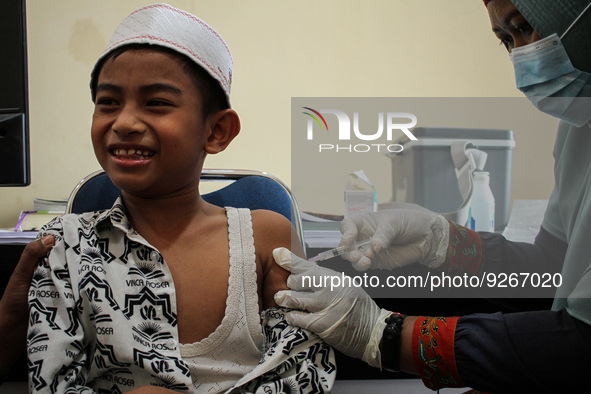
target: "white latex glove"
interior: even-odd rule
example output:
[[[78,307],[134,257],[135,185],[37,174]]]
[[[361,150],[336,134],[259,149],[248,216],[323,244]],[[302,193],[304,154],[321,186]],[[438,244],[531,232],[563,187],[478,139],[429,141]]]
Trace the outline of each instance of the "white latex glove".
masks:
[[[372,366],[381,368],[381,356],[379,345],[386,324],[385,320],[392,312],[379,308],[371,298],[362,288],[342,286],[344,274],[323,267],[298,257],[285,248],[278,248],[273,251],[274,260],[285,269],[291,271],[286,284],[293,290],[289,291],[280,291],[275,294],[275,302],[280,306],[297,309],[286,313],[286,319],[288,323],[314,332],[330,345],[345,354],[362,360]],[[335,284],[337,277],[340,281],[340,286],[331,287],[331,283]],[[335,277],[332,283],[330,277]],[[304,280],[307,276],[310,280]]]
[[[370,248],[365,247],[362,251],[355,249],[343,256],[350,261],[355,269],[365,272],[368,268],[381,269],[394,269],[417,262],[432,268],[438,268],[445,260],[449,243],[449,223],[443,216],[432,213],[414,210],[392,209],[361,215],[343,220],[341,224],[342,237],[339,246],[354,246],[357,240],[371,239]]]

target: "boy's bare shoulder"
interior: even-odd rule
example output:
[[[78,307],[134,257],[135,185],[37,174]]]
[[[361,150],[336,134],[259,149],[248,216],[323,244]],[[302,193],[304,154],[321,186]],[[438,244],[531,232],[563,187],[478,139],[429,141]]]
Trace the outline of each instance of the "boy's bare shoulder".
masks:
[[[277,228],[277,227],[289,229],[291,228],[291,222],[284,216],[276,212],[268,210],[261,209],[251,211],[251,215],[253,224],[253,227],[256,227],[261,230]]]
[[[276,212],[267,210],[255,210],[251,212],[255,242],[257,246],[271,251],[277,247],[285,247],[291,250],[296,254],[300,254],[301,246],[300,241],[297,236],[294,228],[291,222],[284,216]]]

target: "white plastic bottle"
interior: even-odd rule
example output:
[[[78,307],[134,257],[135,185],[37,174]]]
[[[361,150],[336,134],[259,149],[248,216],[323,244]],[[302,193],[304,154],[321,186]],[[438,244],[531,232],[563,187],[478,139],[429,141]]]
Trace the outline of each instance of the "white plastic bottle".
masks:
[[[478,231],[494,232],[494,226],[495,204],[494,197],[489,185],[489,173],[475,171],[473,174],[473,188],[470,206],[470,212],[468,222],[468,227],[473,230]]]

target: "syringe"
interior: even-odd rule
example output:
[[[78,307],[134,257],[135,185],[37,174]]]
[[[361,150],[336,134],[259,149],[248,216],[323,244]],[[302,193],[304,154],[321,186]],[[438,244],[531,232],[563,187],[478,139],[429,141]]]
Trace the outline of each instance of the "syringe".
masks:
[[[321,262],[344,254],[352,251],[359,248],[370,244],[370,239],[357,243],[353,246],[341,246],[321,253],[307,260],[314,262]]]

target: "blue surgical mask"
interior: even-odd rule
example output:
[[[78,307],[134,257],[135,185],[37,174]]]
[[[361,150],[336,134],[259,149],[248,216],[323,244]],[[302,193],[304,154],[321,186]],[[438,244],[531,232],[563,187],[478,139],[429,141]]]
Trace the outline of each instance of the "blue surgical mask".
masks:
[[[576,126],[583,126],[591,121],[591,74],[575,69],[557,33],[548,37],[528,45],[516,48],[511,51],[510,56],[514,66],[517,88],[524,93],[533,104],[541,111],[561,119]],[[575,20],[571,26],[575,24],[580,17]],[[562,37],[566,35],[570,29],[569,28]]]

